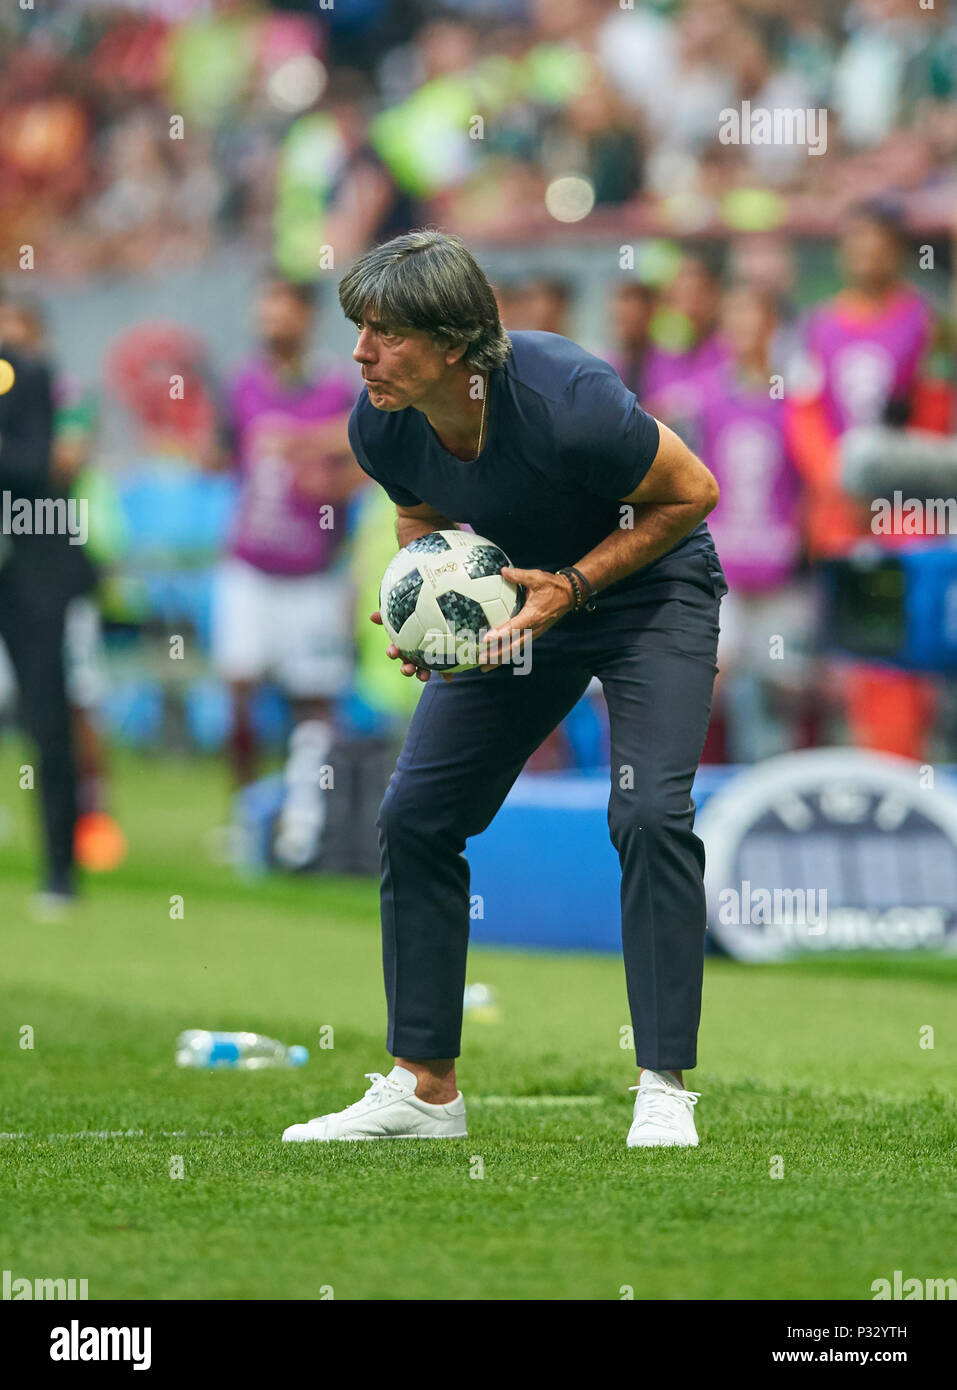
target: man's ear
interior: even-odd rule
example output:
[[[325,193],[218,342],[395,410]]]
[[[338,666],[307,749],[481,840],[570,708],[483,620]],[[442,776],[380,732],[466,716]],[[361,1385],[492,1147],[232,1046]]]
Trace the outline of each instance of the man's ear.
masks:
[[[446,347],[445,356],[446,366],[452,366],[459,362],[464,356],[467,350],[468,345],[465,341],[460,343],[450,344]]]

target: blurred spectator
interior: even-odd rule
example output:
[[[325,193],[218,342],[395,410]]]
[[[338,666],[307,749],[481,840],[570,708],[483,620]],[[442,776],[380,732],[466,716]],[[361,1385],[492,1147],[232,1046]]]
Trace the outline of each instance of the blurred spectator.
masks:
[[[77,818],[74,831],[76,860],[82,868],[100,871],[116,868],[126,856],[125,836],[109,811],[109,775],[106,749],[97,718],[107,691],[101,623],[96,594],[99,575],[91,556],[90,532],[84,545],[71,544],[68,534],[58,533],[45,537],[47,556],[65,595],[63,660],[77,778]],[[78,486],[83,471],[91,461],[95,425],[89,408],[70,400],[68,382],[53,380],[54,432],[51,448],[50,481],[64,494],[80,498],[89,508],[91,487]],[[8,297],[0,303],[0,342],[42,358],[47,352],[43,311],[35,301],[24,297]],[[4,686],[11,690],[15,673],[0,653],[0,705]]]
[[[567,336],[569,329],[568,319],[571,300],[571,287],[565,280],[545,275],[531,277],[524,281],[516,293],[513,301],[508,307],[510,321],[507,326],[518,330],[547,332]]]
[[[5,364],[5,389],[0,395],[0,491],[11,506],[11,520],[0,533],[0,631],[16,674],[22,723],[35,746],[37,760],[36,785],[41,797],[45,853],[42,905],[63,905],[75,896],[74,831],[76,816],[76,778],[63,661],[64,614],[71,594],[69,585],[62,581],[57,562],[68,539],[52,533],[33,503],[63,495],[52,484],[50,472],[54,409],[50,369],[43,360],[0,338],[0,358]],[[23,529],[12,527],[13,504],[30,519]]]
[[[210,456],[215,444],[217,424],[215,402],[204,340],[176,323],[152,322],[130,328],[115,340],[107,357],[104,373],[108,394],[118,402],[125,413],[125,433],[138,454],[180,457],[191,464]]]
[[[411,196],[424,199],[456,186],[471,172],[482,142],[469,136],[469,125],[473,114],[481,114],[482,103],[475,63],[478,55],[477,35],[471,25],[459,19],[439,18],[426,22],[407,51],[408,70],[394,85],[392,103],[379,112],[370,128],[371,142],[400,187]]]
[[[798,269],[795,247],[788,239],[777,233],[739,236],[729,246],[728,273],[730,282],[748,285],[770,296],[778,307],[777,329],[771,355],[775,363],[786,366],[800,356],[804,328],[796,301]]]
[[[596,206],[625,204],[637,196],[642,187],[644,158],[640,122],[621,97],[595,74],[585,90],[571,99],[548,129],[542,142],[542,155],[547,170],[555,176],[566,174],[571,170],[584,177],[592,187]]]
[[[667,289],[661,306],[652,321],[652,333],[657,345],[648,362],[644,385],[645,405],[670,422],[684,419],[697,408],[700,380],[723,362],[726,351],[719,332],[719,311],[721,300],[721,283],[718,268],[705,253],[687,253]]]
[[[522,288],[520,281],[512,279],[500,279],[492,285],[501,321],[506,329],[515,329],[519,326],[516,321],[516,315],[520,309]]]
[[[702,381],[694,425],[700,454],[719,482],[722,497],[708,521],[731,589],[722,604],[719,655],[718,705],[724,717],[726,748],[730,761],[750,762],[797,747],[801,737],[798,725],[809,683],[813,630],[813,601],[806,582],[796,577],[802,550],[801,481],[785,442],[783,377],[775,390],[773,349],[778,327],[778,311],[771,295],[754,287],[737,286],[725,295],[720,320],[728,358]]]
[[[812,104],[812,91],[801,72],[782,65],[775,66],[766,43],[757,29],[742,23],[734,31],[732,60],[736,79],[738,102],[750,101],[752,110],[778,111],[807,110]],[[791,182],[808,158],[806,147],[795,143],[748,144],[744,148],[745,164],[750,175],[763,184],[778,185]]]
[[[902,262],[908,242],[902,222],[892,207],[875,205],[858,208],[847,220],[839,253],[847,288],[811,314],[806,330],[804,374],[800,384],[801,407],[795,443],[797,457],[810,492],[809,531],[812,549],[816,555],[840,554],[868,528],[869,512],[842,493],[838,479],[836,441],[850,427],[881,422],[893,402],[904,402],[906,411],[922,378],[933,339],[933,315],[929,304],[902,276]]]
[[[837,61],[834,76],[834,105],[839,115],[844,138],[854,146],[874,146],[880,143],[915,105],[921,97],[953,92],[954,69],[940,60],[947,51],[952,55],[953,33],[942,35],[943,16],[930,7],[910,4],[910,0],[855,0],[846,17],[850,36]]]
[[[808,492],[808,537],[812,553],[816,558],[845,556],[863,536],[873,544],[887,544],[887,539],[872,535],[867,504],[847,496],[840,483],[838,440],[852,426],[881,423],[892,410],[907,420],[917,402],[933,338],[933,316],[929,305],[902,276],[907,237],[894,209],[878,205],[861,207],[849,217],[841,243],[841,261],[847,285],[833,301],[814,311],[807,328],[807,376],[788,416],[791,444]],[[917,675],[852,663],[843,670],[843,690],[851,739],[856,744],[915,757],[924,757],[936,707],[935,684]]]
[[[400,189],[386,163],[370,143],[368,129],[369,89],[361,73],[347,71],[336,73],[321,109],[299,117],[285,136],[278,171],[276,214],[276,260],[282,271],[297,280],[309,280],[333,266],[343,267],[368,245],[406,232],[421,220],[422,212],[414,197]]]
[[[262,289],[256,307],[261,352],[238,372],[229,390],[226,420],[230,461],[238,471],[241,489],[227,557],[218,575],[214,600],[213,660],[232,690],[233,722],[230,746],[232,764],[238,783],[252,779],[256,755],[251,704],[257,686],[271,678],[289,697],[294,721],[284,775],[285,794],[273,849],[278,861],[290,869],[304,868],[318,858],[325,821],[324,778],[333,739],[333,702],[349,689],[353,668],[354,601],[344,562],[348,501],[365,479],[349,452],[346,426],[356,392],[356,380],[339,371],[319,370],[306,359],[313,323],[313,290],[304,285],[273,278]]]
[[[624,383],[642,403],[645,399],[645,375],[650,352],[650,329],[656,302],[654,290],[636,280],[616,283],[611,302],[612,337],[610,349],[606,353],[607,360],[613,365]]]

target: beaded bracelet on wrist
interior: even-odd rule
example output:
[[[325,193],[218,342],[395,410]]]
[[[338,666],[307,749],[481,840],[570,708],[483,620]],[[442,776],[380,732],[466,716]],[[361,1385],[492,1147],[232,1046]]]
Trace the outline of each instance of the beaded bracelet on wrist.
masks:
[[[575,600],[573,612],[584,608],[588,611],[594,611],[596,607],[595,600],[595,589],[584,575],[576,566],[566,566],[557,570],[555,574],[561,574],[568,578],[571,584]]]

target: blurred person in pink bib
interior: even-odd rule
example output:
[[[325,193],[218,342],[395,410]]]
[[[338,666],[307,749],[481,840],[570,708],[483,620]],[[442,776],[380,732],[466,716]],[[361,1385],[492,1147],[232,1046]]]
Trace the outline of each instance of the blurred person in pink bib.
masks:
[[[315,315],[312,287],[277,278],[264,285],[256,307],[261,350],[234,377],[226,409],[229,453],[241,486],[226,558],[217,576],[213,618],[213,659],[218,672],[229,682],[233,699],[231,762],[238,783],[251,781],[256,759],[250,700],[259,685],[270,678],[289,698],[294,722],[284,776],[284,796],[273,848],[279,863],[296,870],[316,862],[325,821],[322,774],[333,741],[333,703],[349,689],[353,668],[353,602],[344,557],[349,498],[363,478],[349,451],[346,426],[357,389],[347,371],[319,371],[306,360]]]

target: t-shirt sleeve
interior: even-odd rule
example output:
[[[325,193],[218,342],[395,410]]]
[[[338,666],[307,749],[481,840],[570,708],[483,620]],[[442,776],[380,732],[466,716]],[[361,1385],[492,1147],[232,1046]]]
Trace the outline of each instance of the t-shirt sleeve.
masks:
[[[577,371],[567,389],[563,409],[556,422],[556,451],[564,478],[603,498],[619,500],[635,491],[649,471],[659,448],[659,428],[656,420],[638,404],[637,399],[612,369]]]
[[[360,433],[357,405],[350,416],[348,427],[349,442],[355,457],[361,468],[382,487],[393,502],[398,506],[411,507],[420,505],[421,500],[408,490],[385,476],[381,470],[373,466],[363,445]]]

